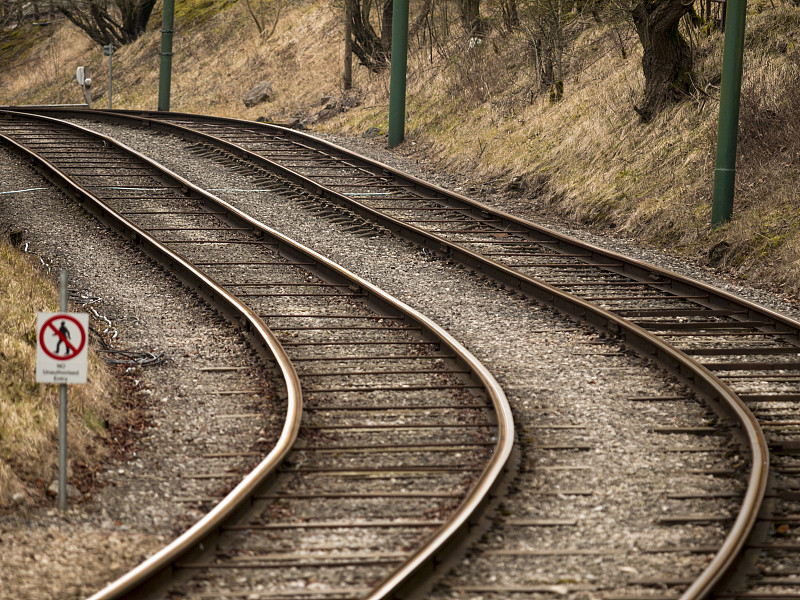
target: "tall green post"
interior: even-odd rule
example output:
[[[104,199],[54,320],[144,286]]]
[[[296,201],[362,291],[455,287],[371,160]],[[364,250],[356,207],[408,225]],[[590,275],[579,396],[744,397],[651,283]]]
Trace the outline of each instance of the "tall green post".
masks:
[[[711,224],[714,229],[731,219],[733,208],[736,154],[738,130],[743,58],[743,51],[746,11],[746,0],[727,0],[726,13],[723,64],[721,87],[716,166],[714,180]]]
[[[163,5],[160,70],[159,83],[158,111],[170,111],[170,99],[172,56],[172,47],[174,23],[174,0],[164,0]]]
[[[389,131],[388,142],[390,147],[395,147],[404,141],[406,90],[407,56],[408,36],[409,0],[394,0],[393,11],[391,57],[390,92],[389,119]]]

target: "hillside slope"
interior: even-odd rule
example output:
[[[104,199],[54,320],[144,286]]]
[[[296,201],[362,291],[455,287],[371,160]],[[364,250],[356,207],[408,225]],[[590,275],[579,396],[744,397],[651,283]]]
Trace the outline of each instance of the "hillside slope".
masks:
[[[465,42],[438,46],[422,43],[410,56],[406,142],[397,151],[430,159],[438,166],[460,175],[468,185],[519,196],[543,215],[554,216],[663,248],[680,256],[717,267],[739,279],[797,296],[800,291],[800,24],[800,9],[795,5],[755,3],[748,18],[734,221],[714,232],[709,228],[721,65],[722,34],[693,30],[692,39],[696,54],[696,93],[648,124],[641,124],[632,107],[643,94],[639,44],[630,27],[623,23],[586,28],[569,55],[564,100],[553,105],[533,80],[530,44],[522,30],[512,34],[491,30],[484,43],[468,50]],[[342,8],[310,0],[286,7],[273,37],[261,41],[242,3],[178,1],[171,110],[202,112],[252,119],[260,117],[283,122],[318,112],[322,95],[342,96]],[[78,102],[80,94],[73,77],[77,64],[92,65],[97,106],[106,107],[107,65],[101,49],[68,25],[51,26],[50,35],[16,56],[13,67],[0,73],[0,103]],[[156,108],[160,15],[154,15],[146,35],[114,56],[114,107],[119,108]],[[346,112],[315,126],[322,131],[359,135],[369,127],[386,128],[388,109],[388,74],[373,74],[356,66],[353,90],[347,93]],[[247,109],[241,100],[246,91],[263,79],[272,83],[273,100]]]

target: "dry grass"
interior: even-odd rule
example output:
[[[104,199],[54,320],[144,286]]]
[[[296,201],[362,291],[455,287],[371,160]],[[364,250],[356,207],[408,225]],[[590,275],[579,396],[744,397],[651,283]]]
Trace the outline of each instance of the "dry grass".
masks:
[[[737,185],[734,221],[714,232],[710,228],[711,196],[715,164],[716,132],[723,38],[718,32],[702,39],[698,49],[696,93],[649,124],[641,124],[632,108],[644,92],[638,45],[630,34],[625,37],[627,58],[620,52],[619,29],[593,29],[584,33],[570,69],[563,101],[552,105],[545,94],[536,92],[527,70],[526,41],[522,36],[496,35],[455,68],[443,69],[429,77],[410,77],[407,138],[436,159],[440,166],[458,171],[474,183],[522,177],[527,199],[542,211],[660,246],[685,257],[707,262],[710,250],[722,242],[729,248],[718,266],[739,277],[797,295],[800,291],[800,197],[800,10],[780,5],[749,16],[743,85]],[[378,107],[347,115],[330,126],[356,134],[368,126],[384,126],[388,115],[381,95]],[[459,89],[471,81],[470,89],[459,94]]]
[[[318,108],[323,94],[341,95],[342,45],[343,32],[338,8],[308,3],[294,4],[287,2],[275,34],[267,41],[261,40],[243,4],[210,3],[203,0],[177,2],[170,109],[174,111],[204,112],[247,119],[263,116],[276,121],[283,121]],[[75,68],[81,64],[91,66],[94,84],[94,102],[100,107],[107,107],[108,62],[100,47],[94,46],[67,22],[55,28],[50,39],[38,47],[34,71],[27,66],[0,74],[0,103],[40,103],[78,102],[82,94],[74,81]],[[115,108],[155,109],[158,103],[158,78],[160,43],[160,14],[154,14],[147,33],[134,43],[117,50],[113,60],[113,104]],[[241,99],[248,90],[261,80],[271,81],[275,94],[274,102],[247,109]],[[359,86],[368,75],[365,69],[354,66],[354,83]],[[44,69],[50,74],[45,83],[40,75]],[[204,16],[203,10],[213,13],[212,17]],[[179,19],[187,14],[188,23]],[[187,5],[195,5],[193,12]]]
[[[72,27],[55,25],[39,29],[44,38],[28,54],[26,60],[14,67],[0,71],[0,89],[2,93],[0,103],[11,104],[58,103],[76,103],[82,100],[82,94],[74,80],[77,67],[85,64],[84,59],[90,52],[91,42]]]
[[[800,293],[798,194],[800,187],[800,11],[794,6],[762,1],[752,5],[748,17],[735,216],[732,223],[713,232],[709,227],[715,155],[722,35],[695,33],[697,93],[643,126],[632,109],[644,92],[638,41],[625,24],[585,30],[568,60],[564,100],[552,105],[531,74],[531,48],[523,34],[491,33],[485,43],[468,52],[464,40],[454,39],[447,47],[417,49],[409,58],[407,139],[413,142],[400,151],[422,153],[473,183],[523,178],[523,195],[539,210],[658,245],[689,258],[707,261],[711,249],[723,242],[728,249],[718,266],[739,277]],[[252,119],[263,116],[279,122],[316,111],[322,94],[341,95],[342,49],[341,8],[308,0],[287,4],[274,37],[262,43],[242,3],[182,0],[178,13],[200,26],[177,23],[171,108]],[[51,77],[46,85],[31,69],[10,70],[0,83],[4,101],[75,101],[79,93],[71,78],[79,57],[89,57],[98,92],[106,86],[104,57],[70,28],[62,36],[63,50],[40,45],[37,51],[53,64],[67,65],[64,76]],[[157,102],[159,23],[154,19],[146,36],[115,54],[115,107],[154,108]],[[385,130],[388,119],[388,74],[374,75],[356,66],[353,93],[362,101],[361,106],[324,125],[325,129],[359,135],[370,125]],[[255,82],[271,80],[276,99],[246,110],[240,98]]]
[[[58,413],[58,386],[35,384],[36,326],[36,313],[40,311],[55,311],[58,305],[57,293],[53,283],[47,280],[27,258],[0,239],[0,303],[3,307],[0,317],[0,470],[0,506],[8,505],[15,494],[21,493],[31,497],[39,497],[44,489],[57,475]],[[119,421],[118,411],[114,406],[118,394],[115,378],[101,361],[90,354],[89,381],[86,385],[71,385],[69,391],[69,454],[70,470],[77,465],[97,465],[106,452],[102,442],[107,422]]]

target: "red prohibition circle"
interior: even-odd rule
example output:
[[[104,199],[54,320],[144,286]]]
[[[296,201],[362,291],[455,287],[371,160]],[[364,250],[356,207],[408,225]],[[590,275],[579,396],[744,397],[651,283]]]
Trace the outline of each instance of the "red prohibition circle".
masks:
[[[45,354],[52,359],[62,361],[72,359],[81,352],[86,342],[86,333],[78,320],[71,316],[62,314],[53,316],[44,323],[39,334],[39,344]],[[51,324],[57,320],[64,320],[69,321],[75,324],[81,336],[81,340],[77,348],[62,338],[66,345],[74,350],[71,354],[64,356],[60,356],[49,351],[44,341],[45,332],[50,329],[58,334],[58,330]]]

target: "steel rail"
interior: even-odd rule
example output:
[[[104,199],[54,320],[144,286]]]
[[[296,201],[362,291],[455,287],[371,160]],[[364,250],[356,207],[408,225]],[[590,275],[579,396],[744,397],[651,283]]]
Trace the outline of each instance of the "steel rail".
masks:
[[[510,406],[502,388],[485,366],[445,330],[424,315],[358,276],[240,211],[228,203],[205,191],[171,171],[111,138],[97,134],[79,126],[36,115],[17,114],[56,122],[105,141],[109,146],[130,153],[254,229],[277,241],[284,247],[312,262],[330,274],[354,284],[365,290],[376,304],[387,306],[406,315],[430,336],[439,340],[455,354],[457,360],[469,368],[487,392],[496,413],[497,438],[492,456],[471,489],[451,517],[403,564],[383,581],[370,598],[386,598],[411,595],[435,564],[444,561],[448,554],[457,548],[481,514],[495,498],[504,482],[503,476],[512,453],[514,444],[514,424]],[[179,557],[185,559],[191,543],[218,531],[220,524],[236,510],[232,498],[225,509],[217,507],[176,541],[94,596],[89,600],[109,600],[120,597],[154,573],[169,568]],[[50,163],[5,136],[0,136],[2,140],[29,156],[77,195],[86,199],[102,213],[110,217],[136,238],[157,249],[158,242],[103,204],[87,190],[76,186]],[[288,451],[288,447],[278,452],[276,447],[256,469],[265,477],[274,471]],[[241,500],[247,493],[250,498],[260,484],[251,473],[223,502],[234,495]],[[301,400],[299,400],[290,426],[284,426],[296,436],[299,427]],[[202,281],[217,293],[218,287],[224,298],[235,298],[203,274]],[[247,309],[247,315],[259,319],[257,323],[246,322],[252,328],[268,330],[261,320]],[[191,265],[169,250],[168,255],[182,267]],[[292,387],[299,396],[299,383],[295,372]]]
[[[682,285],[691,290],[700,290],[716,303],[744,308],[753,315],[763,316],[783,326],[786,333],[800,338],[800,322],[696,280],[588,243],[494,208],[408,174],[332,143],[283,126],[199,114],[126,110],[84,110],[45,108],[37,109],[33,112],[53,113],[85,118],[97,117],[106,120],[128,124],[135,122],[145,127],[183,136],[198,141],[206,141],[281,175],[313,193],[351,209],[392,230],[403,229],[422,236],[417,241],[430,244],[434,250],[456,244],[412,225],[407,221],[389,217],[345,194],[337,192],[277,162],[258,155],[245,147],[187,127],[169,122],[168,118],[182,118],[214,123],[221,122],[229,124],[233,127],[263,128],[267,131],[274,130],[291,139],[296,137],[310,146],[332,150],[373,168],[388,173],[417,191],[435,194],[434,202],[448,201],[448,207],[480,212],[500,220],[501,225],[518,227],[548,238],[564,247],[591,253],[584,259],[594,263],[594,257],[601,257],[611,263],[618,263],[627,275],[655,275],[674,284]]]
[[[74,111],[75,115],[117,119],[134,119],[147,126],[213,144],[282,176],[312,193],[346,207],[390,230],[444,255],[481,270],[499,281],[592,325],[618,335],[633,349],[652,358],[700,392],[741,425],[751,456],[749,483],[739,512],[720,549],[700,575],[682,595],[680,600],[695,600],[706,596],[734,563],[754,526],[766,491],[769,461],[768,446],[757,420],[733,390],[709,370],[663,340],[627,320],[547,284],[522,274],[504,265],[439,236],[383,214],[288,168],[231,142],[175,124],[164,125],[163,119],[174,118],[226,123],[239,128],[263,127],[303,141],[310,146],[335,151],[383,173],[389,173],[409,188],[436,196],[434,201],[501,220],[504,225],[524,228],[558,243],[560,247],[590,252],[592,263],[599,257],[621,267],[626,275],[648,276],[654,274],[686,290],[700,290],[716,302],[725,306],[745,307],[751,317],[760,316],[768,318],[784,333],[797,337],[800,323],[767,309],[740,299],[703,283],[623,256],[550,230],[454,193],[332,144],[286,128],[239,120],[178,113],[156,114],[139,111],[125,111],[112,114],[104,111]]]
[[[282,373],[287,395],[287,412],[279,438],[274,447],[260,463],[227,495],[209,512],[179,537],[124,575],[91,596],[89,600],[108,600],[121,597],[141,586],[143,581],[157,579],[178,560],[185,560],[200,544],[207,543],[217,536],[221,523],[236,517],[241,509],[241,505],[262,489],[294,445],[300,426],[302,411],[302,392],[298,376],[292,363],[278,340],[258,315],[200,270],[107,206],[86,189],[76,185],[71,179],[40,155],[26,148],[12,139],[0,134],[0,141],[30,159],[39,167],[46,170],[48,178],[56,185],[74,194],[89,204],[142,245],[148,248],[149,253],[165,256],[173,268],[177,267],[183,279],[191,281],[208,295],[215,298],[215,303],[226,306],[226,313],[239,315],[248,325],[252,337],[262,342]]]

